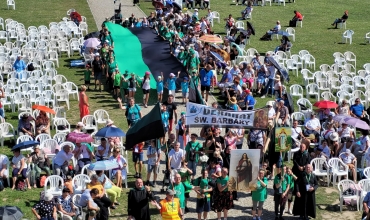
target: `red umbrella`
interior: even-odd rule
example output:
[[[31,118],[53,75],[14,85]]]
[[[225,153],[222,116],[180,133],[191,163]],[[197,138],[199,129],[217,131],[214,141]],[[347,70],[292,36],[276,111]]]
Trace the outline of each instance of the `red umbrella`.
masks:
[[[68,141],[70,141],[76,143],[90,143],[94,141],[90,134],[80,133],[72,132],[70,133],[69,133],[66,139]]]
[[[314,104],[314,106],[315,106],[321,109],[329,109],[338,107],[338,104],[334,102],[325,100],[321,101],[319,101]]]
[[[35,109],[46,112],[47,113],[56,114],[56,112],[52,109],[49,108],[49,107],[41,105],[34,105],[33,104],[32,109]]]

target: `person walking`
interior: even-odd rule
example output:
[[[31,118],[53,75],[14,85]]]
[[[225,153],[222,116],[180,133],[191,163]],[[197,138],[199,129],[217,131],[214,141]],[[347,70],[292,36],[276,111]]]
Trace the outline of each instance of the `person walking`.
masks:
[[[176,193],[172,190],[167,190],[166,193],[166,198],[162,200],[161,200],[159,204],[154,200],[152,201],[152,205],[154,205],[160,212],[163,220],[183,220],[184,218],[184,213],[181,209],[180,207],[180,203],[179,199],[174,197]]]
[[[143,99],[143,104],[145,108],[147,108],[150,92],[151,87],[150,86],[150,75],[151,73],[147,71],[146,73],[145,71],[145,75],[142,82]]]
[[[154,138],[152,141],[151,139],[151,143],[147,148],[147,155],[148,159],[147,163],[148,165],[147,174],[147,178],[146,185],[148,185],[152,187],[155,187],[156,185],[157,174],[159,173],[159,169],[161,156],[161,149],[158,145],[157,147],[156,141]],[[154,182],[150,183],[150,178],[152,171],[153,173],[153,181]]]
[[[210,200],[210,193],[211,195],[213,189],[208,183],[208,171],[204,169],[203,171],[202,169],[202,174],[201,179],[199,185],[199,190],[194,190],[197,194],[196,207],[196,211],[198,215],[198,220],[202,220],[202,213],[203,215],[203,219],[207,219],[208,214],[211,209]]]
[[[274,192],[275,212],[275,220],[282,220],[283,218],[282,216],[284,212],[286,202],[288,197],[288,193],[290,189],[290,179],[286,173],[286,168],[284,165],[280,173],[277,174],[274,179]]]
[[[135,186],[134,188],[130,190],[127,200],[129,201],[128,204],[127,211],[128,215],[128,219],[134,219],[138,220],[142,219],[149,220],[151,219],[149,211],[149,200],[151,201],[155,201],[152,193],[149,186],[144,186],[143,181],[141,178],[137,178],[135,182]]]
[[[137,173],[133,176],[136,178],[142,178],[141,171],[142,171],[143,161],[143,154],[144,142],[141,142],[137,144],[133,147],[133,160],[135,169],[135,173]]]
[[[80,118],[81,122],[84,116],[89,115],[89,107],[88,96],[86,95],[86,91],[87,87],[84,85],[83,84],[80,88],[79,98],[79,102]]]
[[[118,98],[119,106],[122,110],[126,110],[125,115],[127,119],[127,122],[129,126],[130,127],[134,126],[142,117],[142,115],[140,107],[136,104],[135,103],[135,99],[131,97],[128,99],[128,103],[129,103],[127,107],[124,107],[122,104],[122,99]]]
[[[221,220],[221,212],[225,213],[224,214],[224,220],[226,220],[228,216],[228,210],[232,208],[233,206],[233,202],[232,193],[228,191],[228,184],[229,178],[228,173],[228,169],[224,167],[223,169],[222,167],[221,177],[217,178],[216,182],[218,190],[216,190],[213,196],[212,206],[212,210],[216,211],[218,220]]]
[[[206,91],[205,101],[207,102],[208,100],[209,93],[211,84],[211,80],[213,76],[212,67],[211,65],[207,64],[205,69],[203,69],[200,71],[201,87],[201,94],[203,99],[204,97],[204,92]]]
[[[177,111],[177,106],[174,102],[174,95],[170,94],[171,95],[168,95],[167,101],[163,102],[163,104],[167,106],[167,110],[169,114],[169,119],[168,117],[169,123],[168,136],[172,131],[173,125],[176,125],[178,120]],[[175,120],[172,119],[176,118],[175,119]]]
[[[105,67],[105,66],[100,58],[100,54],[98,53],[96,53],[94,59],[92,63],[92,74],[94,75],[95,83],[95,91],[97,87],[98,84],[99,86],[99,90],[101,93],[101,82],[103,71],[103,70]]]
[[[262,169],[260,169],[257,178],[256,187],[256,191],[252,191],[252,204],[253,202],[252,216],[253,220],[261,220],[261,218],[263,207],[264,202],[267,198],[267,188],[268,180],[266,176],[265,175],[265,171]],[[257,206],[258,204],[258,213],[256,217],[256,212]]]

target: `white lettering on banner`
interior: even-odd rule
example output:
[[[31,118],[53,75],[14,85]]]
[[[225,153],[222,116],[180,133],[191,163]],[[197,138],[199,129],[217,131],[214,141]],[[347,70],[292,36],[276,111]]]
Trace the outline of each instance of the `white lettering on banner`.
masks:
[[[187,103],[186,122],[187,124],[193,126],[213,125],[217,125],[221,127],[253,127],[255,112],[253,111],[241,111],[221,110],[212,108],[205,105],[201,105],[193,103]]]

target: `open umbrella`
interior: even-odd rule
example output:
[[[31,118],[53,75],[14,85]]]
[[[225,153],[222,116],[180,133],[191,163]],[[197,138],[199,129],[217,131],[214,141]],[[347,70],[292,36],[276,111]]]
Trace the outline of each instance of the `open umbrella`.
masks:
[[[164,8],[164,4],[160,1],[152,1],[152,5],[157,9],[158,8]]]
[[[126,135],[120,128],[114,127],[108,126],[110,127],[105,127],[99,130],[95,135],[95,137],[121,137]]]
[[[94,31],[96,32],[92,32],[86,35],[85,34],[84,40],[86,40],[92,38],[98,38],[100,34],[100,31]]]
[[[76,143],[85,143],[83,142],[90,143],[94,141],[94,140],[91,136],[90,134],[80,133],[72,132],[68,134],[66,140],[69,141]]]
[[[248,29],[250,29],[252,34],[255,35],[255,29],[253,25],[248,21],[247,20],[247,25]]]
[[[47,113],[56,114],[56,112],[52,109],[49,108],[49,107],[42,105],[34,105],[33,104],[32,109],[35,109],[46,112]]]
[[[104,160],[100,161],[98,161],[94,163],[91,163],[88,168],[90,170],[110,170],[115,169],[119,167],[118,163],[114,161]]]
[[[342,114],[338,114],[340,115],[335,115],[333,118],[334,121],[336,121],[341,124],[344,123],[345,119],[348,119],[353,118],[351,116]]]
[[[32,140],[30,141],[25,141],[20,143],[16,145],[12,148],[12,151],[18,149],[25,149],[41,144],[37,141]]]
[[[351,125],[357,128],[365,130],[370,130],[370,128],[368,124],[364,121],[360,119],[352,117],[344,119],[344,123],[349,124],[347,125]]]
[[[101,44],[101,42],[96,38],[91,38],[87,39],[84,43],[84,45],[87,49],[88,47],[90,48],[94,48]]]
[[[217,36],[215,35],[204,35],[198,39],[201,41],[211,43],[223,43],[223,40]]]
[[[273,57],[269,56],[270,57],[267,57],[270,63],[274,65],[276,69],[278,69],[282,76],[283,76],[284,80],[288,81],[289,83],[290,77],[289,79],[289,75],[285,68],[280,67],[280,66],[275,60]]]
[[[243,50],[235,43],[233,42],[232,41],[231,46],[234,46],[235,45],[237,49],[240,56],[243,54]]]
[[[329,109],[338,107],[338,104],[334,102],[325,100],[321,100],[323,101],[319,101],[314,104],[314,106],[315,106],[321,109]]]
[[[22,219],[23,215],[22,211],[18,207],[14,206],[1,206],[0,209],[0,220],[17,220]]]
[[[214,59],[216,59],[221,62],[224,62],[223,58],[217,53],[212,51],[209,52],[216,58]]]

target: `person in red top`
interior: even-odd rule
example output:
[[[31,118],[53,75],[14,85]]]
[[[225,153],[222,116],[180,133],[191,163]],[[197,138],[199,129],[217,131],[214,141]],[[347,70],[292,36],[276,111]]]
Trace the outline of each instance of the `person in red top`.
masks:
[[[136,173],[134,177],[137,178],[141,178],[141,172],[143,164],[143,154],[144,142],[141,142],[134,146],[133,151],[133,161],[135,165],[135,171]]]
[[[295,10],[295,12],[294,10],[295,15],[292,19],[292,21],[302,21],[303,19],[303,17],[301,13]]]

